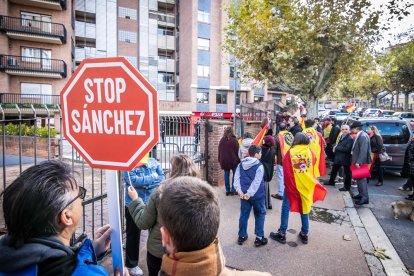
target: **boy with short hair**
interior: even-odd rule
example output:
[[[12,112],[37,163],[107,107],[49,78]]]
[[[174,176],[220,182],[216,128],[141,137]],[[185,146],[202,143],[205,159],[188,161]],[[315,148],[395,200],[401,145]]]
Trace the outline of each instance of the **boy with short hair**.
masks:
[[[260,163],[261,153],[261,148],[256,145],[251,145],[248,150],[249,156],[243,159],[236,169],[234,181],[234,186],[240,197],[240,202],[241,206],[240,211],[238,240],[238,244],[241,245],[248,239],[247,228],[248,221],[252,207],[255,218],[255,229],[256,239],[254,243],[256,247],[268,244],[267,243],[267,238],[264,237],[264,224],[266,211],[265,204],[264,172],[264,166]]]

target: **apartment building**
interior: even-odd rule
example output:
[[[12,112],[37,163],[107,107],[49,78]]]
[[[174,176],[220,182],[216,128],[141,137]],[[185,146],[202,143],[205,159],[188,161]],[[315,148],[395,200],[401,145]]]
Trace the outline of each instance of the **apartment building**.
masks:
[[[0,0],[0,102],[5,103],[22,101],[33,96],[31,102],[47,103],[58,102],[57,97],[72,73],[84,58],[124,56],[141,72],[158,91],[161,110],[228,112],[233,112],[235,104],[240,104],[273,100],[278,101],[283,98],[283,93],[268,91],[262,88],[254,89],[240,84],[239,74],[234,66],[234,59],[223,52],[221,46],[224,40],[224,31],[227,15],[223,7],[226,0],[143,0],[139,1],[123,0]],[[233,93],[235,84],[237,89],[236,98]]]
[[[0,0],[0,90],[2,103],[19,102],[25,99],[29,102],[42,104],[49,103],[57,103],[59,99],[50,96],[59,94],[71,73],[71,66],[74,55],[71,44],[73,32],[71,27],[72,23],[71,18],[71,1],[61,0]]]

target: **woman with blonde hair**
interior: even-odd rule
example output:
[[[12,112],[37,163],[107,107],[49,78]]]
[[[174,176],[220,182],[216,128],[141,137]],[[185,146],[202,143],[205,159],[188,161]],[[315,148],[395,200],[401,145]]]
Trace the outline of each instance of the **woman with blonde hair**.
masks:
[[[129,187],[128,190],[128,194],[132,201],[128,208],[129,211],[137,227],[141,229],[149,229],[149,234],[147,242],[147,258],[148,276],[156,276],[160,270],[161,266],[163,253],[164,253],[162,245],[160,227],[162,226],[158,220],[158,210],[160,195],[165,185],[168,185],[168,180],[166,180],[153,190],[146,206],[133,188]],[[199,172],[192,158],[184,154],[176,154],[170,160],[170,169],[169,180],[182,176],[188,176],[197,177],[199,176]]]
[[[383,184],[383,170],[381,165],[381,161],[379,157],[379,154],[384,152],[385,148],[384,148],[382,136],[380,134],[377,127],[376,126],[370,125],[367,130],[367,134],[368,134],[370,138],[371,152],[375,154],[375,162],[373,159],[374,165],[376,165],[378,177],[378,181],[376,185],[377,186],[382,186]]]

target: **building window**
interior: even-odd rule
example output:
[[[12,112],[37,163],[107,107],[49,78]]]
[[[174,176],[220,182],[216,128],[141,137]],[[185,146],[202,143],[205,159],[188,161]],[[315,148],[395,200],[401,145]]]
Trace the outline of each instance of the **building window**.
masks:
[[[130,62],[131,62],[132,65],[137,68],[137,57],[131,56],[123,56]]]
[[[51,50],[49,50],[34,48],[22,47],[21,50],[22,61],[27,62],[31,62],[42,63],[42,68],[47,69],[47,68],[51,69]]]
[[[119,41],[122,41],[130,43],[137,43],[137,34],[136,32],[124,31],[120,30],[119,33]]]
[[[52,17],[48,15],[34,14],[36,13],[21,12],[22,24],[22,26],[25,26],[34,28],[39,29],[44,32],[51,32],[51,25]]]
[[[171,28],[164,27],[162,26],[158,26],[158,35],[166,35],[173,36],[174,34],[174,30]]]
[[[49,104],[53,102],[52,101],[51,97],[47,97],[52,95],[52,85],[50,84],[30,83],[21,83],[21,89],[20,89],[22,98],[23,97],[28,97],[33,98],[34,96],[32,95],[40,96],[41,95],[46,97],[41,97],[41,103],[45,104]]]
[[[201,38],[198,38],[198,39],[197,43],[198,42],[197,46],[198,44],[198,49],[201,50],[209,50],[210,46],[210,40]]]
[[[124,18],[133,20],[137,20],[137,10],[135,9],[127,8],[123,7],[119,7],[118,11],[118,15],[120,18]]]
[[[217,92],[216,95],[216,104],[227,104],[227,93],[225,92]]]
[[[208,66],[198,65],[197,68],[198,76],[201,77],[209,77],[210,75],[210,67]]]
[[[263,96],[254,96],[254,102],[262,102],[263,100]]]
[[[272,94],[272,99],[274,100],[281,101],[282,99],[281,95],[277,94]]]
[[[210,14],[207,12],[198,10],[198,21],[201,22],[206,23],[210,23]]]
[[[209,93],[207,92],[197,92],[197,103],[209,104],[208,103]]]
[[[172,73],[162,72],[158,72],[158,83],[164,83],[168,85],[170,85],[174,84],[174,74]]]
[[[240,93],[236,93],[236,105],[240,105],[241,93],[239,92]]]

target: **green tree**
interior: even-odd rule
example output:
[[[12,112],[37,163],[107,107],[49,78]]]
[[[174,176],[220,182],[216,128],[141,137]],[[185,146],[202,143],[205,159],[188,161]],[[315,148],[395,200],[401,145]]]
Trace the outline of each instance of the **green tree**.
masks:
[[[384,56],[382,59],[385,77],[388,84],[390,88],[398,94],[403,93],[405,97],[405,101],[404,106],[405,110],[408,110],[409,97],[410,93],[414,92],[414,41],[410,41],[410,42],[392,47]]]
[[[372,11],[368,0],[242,0],[228,6],[229,20],[225,45],[225,49],[239,60],[244,76],[302,97],[308,104],[308,111],[311,116],[316,116],[317,110],[317,99],[331,90],[331,86],[343,76],[350,75],[362,65],[367,63],[370,57],[369,52],[371,46],[380,39],[380,27],[379,18],[382,11]],[[400,7],[394,1],[391,5]],[[394,12],[400,11],[395,7]]]

